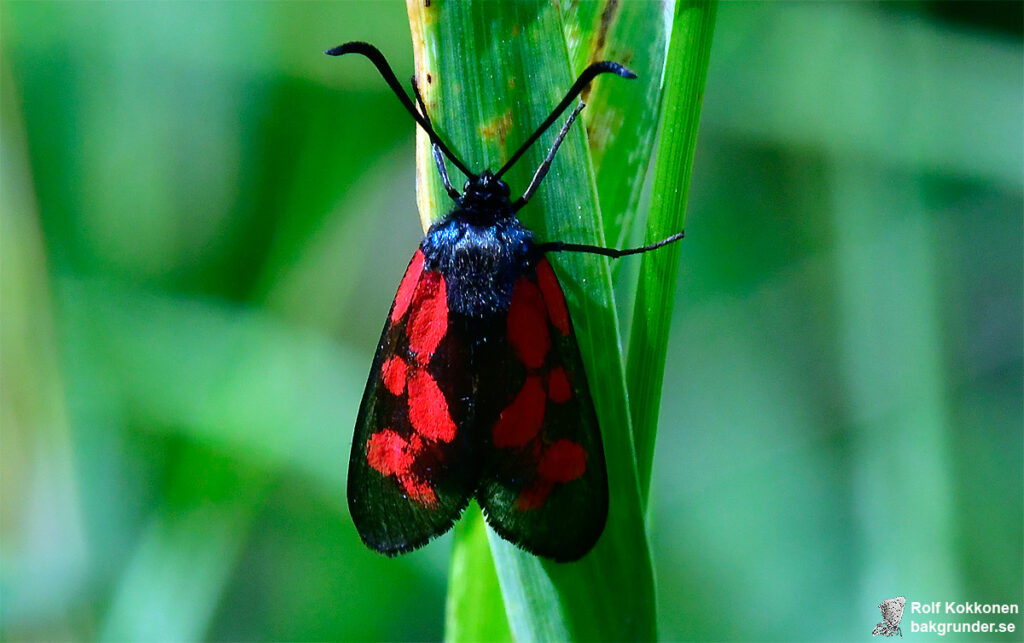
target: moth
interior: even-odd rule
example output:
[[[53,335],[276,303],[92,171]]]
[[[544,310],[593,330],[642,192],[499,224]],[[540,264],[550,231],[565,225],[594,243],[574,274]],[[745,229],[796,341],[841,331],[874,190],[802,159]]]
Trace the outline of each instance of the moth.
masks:
[[[603,531],[608,511],[608,483],[600,428],[563,291],[546,255],[557,252],[595,253],[613,258],[650,251],[683,238],[682,232],[648,246],[623,250],[557,241],[540,241],[515,216],[530,200],[546,176],[557,151],[584,104],[575,106],[522,195],[514,200],[502,177],[541,136],[597,75],[609,73],[632,80],[636,74],[611,61],[595,62],[582,72],[560,103],[498,171],[471,171],[436,133],[414,80],[415,106],[379,50],[364,42],[349,42],[325,52],[333,57],[356,53],[369,59],[410,115],[429,137],[437,170],[454,207],[444,218],[431,226],[407,267],[386,320],[358,412],[348,475],[348,499],[351,516],[365,545],[392,556],[418,548],[450,528],[472,498],[479,503],[490,527],[501,537],[534,554],[560,561],[575,561],[591,550]],[[446,159],[468,178],[460,194],[449,181]]]

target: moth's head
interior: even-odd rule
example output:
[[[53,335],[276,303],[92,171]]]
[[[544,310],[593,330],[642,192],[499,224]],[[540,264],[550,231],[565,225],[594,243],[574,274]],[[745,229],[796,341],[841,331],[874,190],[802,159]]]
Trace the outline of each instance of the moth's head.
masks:
[[[510,188],[505,182],[498,178],[488,169],[478,175],[467,180],[464,186],[461,204],[464,207],[489,207],[498,208],[508,204],[510,196]]]

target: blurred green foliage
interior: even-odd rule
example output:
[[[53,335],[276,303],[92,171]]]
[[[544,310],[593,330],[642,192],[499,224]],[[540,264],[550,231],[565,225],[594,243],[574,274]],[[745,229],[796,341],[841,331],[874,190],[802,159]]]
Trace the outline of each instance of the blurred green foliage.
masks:
[[[10,1],[0,4],[0,224],[0,384],[0,636],[5,640],[427,640],[442,636],[448,540],[392,561],[364,550],[346,514],[343,483],[355,410],[385,311],[420,232],[415,209],[412,123],[367,66],[340,66],[319,51],[352,38],[372,41],[388,54],[401,79],[413,71],[404,7],[354,3],[55,3]],[[649,511],[663,639],[848,640],[868,635],[883,598],[1022,602],[1022,526],[1022,255],[1024,78],[1018,4],[968,6],[726,3],[719,7],[676,299]]]

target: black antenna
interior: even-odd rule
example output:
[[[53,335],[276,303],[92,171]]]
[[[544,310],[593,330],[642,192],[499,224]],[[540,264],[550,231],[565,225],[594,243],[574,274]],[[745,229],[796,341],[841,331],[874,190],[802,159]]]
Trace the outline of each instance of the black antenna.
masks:
[[[353,53],[362,55],[372,62],[382,77],[398,98],[407,111],[427,134],[433,144],[437,146],[454,165],[470,179],[474,179],[478,176],[469,170],[448,147],[432,127],[429,121],[419,114],[402,88],[394,73],[381,52],[371,44],[358,41],[346,43],[325,51],[326,55],[337,56]]]
[[[558,118],[571,103],[596,76],[606,73],[613,73],[623,78],[632,79],[638,77],[633,72],[617,63],[609,61],[602,61],[591,64],[582,72],[563,99],[554,109],[548,117],[527,140],[509,159],[493,177],[500,178],[527,150]]]

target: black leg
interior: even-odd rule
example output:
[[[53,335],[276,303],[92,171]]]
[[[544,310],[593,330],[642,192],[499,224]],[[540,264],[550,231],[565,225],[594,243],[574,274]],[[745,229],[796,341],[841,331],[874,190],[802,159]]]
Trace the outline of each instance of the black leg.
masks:
[[[523,207],[533,195],[537,188],[548,172],[554,157],[557,151],[567,134],[572,124],[585,106],[584,102],[580,102],[570,115],[566,122],[561,129],[546,157],[536,171],[529,185],[522,196],[512,206],[513,210],[517,211]]]
[[[458,191],[451,185],[442,153],[437,143],[432,142],[432,155],[446,191],[453,200],[458,201],[461,197]],[[423,117],[428,124],[431,124],[424,102],[418,88],[418,84],[414,75],[411,80],[413,91],[418,105]]]
[[[683,239],[685,235],[684,231],[679,232],[652,244],[635,248],[621,249],[608,248],[583,244],[575,244],[563,242],[552,242],[539,244],[538,248],[544,252],[578,252],[603,255],[615,259],[625,256],[643,253],[654,250]]]

